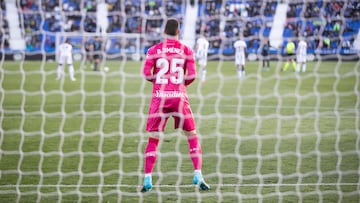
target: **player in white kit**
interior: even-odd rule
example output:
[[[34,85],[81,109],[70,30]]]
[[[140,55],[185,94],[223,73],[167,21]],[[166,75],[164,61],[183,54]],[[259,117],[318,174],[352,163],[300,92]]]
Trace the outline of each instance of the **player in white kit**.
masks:
[[[206,79],[206,70],[208,51],[209,45],[209,41],[202,35],[201,35],[196,42],[196,57],[201,70],[201,81],[204,83]]]
[[[302,72],[306,72],[306,66],[307,48],[307,43],[301,38],[298,44],[298,47],[296,52],[297,56],[297,61],[296,72],[300,72],[300,68]],[[302,69],[301,67],[302,64]]]
[[[247,46],[245,41],[244,41],[242,36],[240,36],[238,40],[234,42],[235,54],[235,64],[237,69],[238,77],[241,78],[245,77],[245,68],[246,56],[245,54]]]
[[[68,39],[66,39],[63,43],[59,45],[58,50],[58,61],[57,76],[57,80],[60,80],[63,72],[63,67],[65,63],[68,65],[69,72],[70,78],[73,81],[75,81],[73,64],[72,53],[72,45],[70,44]]]

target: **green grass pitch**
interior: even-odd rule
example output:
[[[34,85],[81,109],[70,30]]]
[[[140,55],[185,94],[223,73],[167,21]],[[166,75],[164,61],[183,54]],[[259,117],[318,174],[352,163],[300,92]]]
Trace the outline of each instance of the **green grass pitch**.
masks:
[[[207,81],[203,84],[197,81],[187,88],[203,149],[203,174],[212,188],[207,192],[200,192],[192,184],[192,166],[188,156],[186,140],[179,131],[173,129],[171,118],[159,147],[159,154],[153,177],[154,189],[148,194],[138,193],[138,187],[142,182],[143,152],[147,139],[144,129],[151,88],[151,84],[143,80],[140,75],[141,62],[121,61],[106,61],[109,72],[94,72],[89,68],[81,68],[79,63],[75,63],[77,82],[70,81],[68,74],[60,81],[56,80],[56,62],[3,62],[0,71],[0,124],[0,202],[261,202],[360,202],[360,196],[360,147],[360,109],[360,67],[358,62],[333,61],[309,62],[306,73],[296,74],[290,70],[281,73],[282,62],[272,61],[270,71],[262,72],[258,62],[247,62],[247,77],[241,80],[237,78],[233,61],[210,61],[207,68]]]

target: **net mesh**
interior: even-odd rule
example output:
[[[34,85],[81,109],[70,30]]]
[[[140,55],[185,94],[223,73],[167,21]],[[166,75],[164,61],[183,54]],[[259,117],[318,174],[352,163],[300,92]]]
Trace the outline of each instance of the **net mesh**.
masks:
[[[247,202],[359,202],[360,198],[360,90],[360,66],[357,48],[359,28],[358,3],[350,1],[244,1],[107,1],[107,22],[100,28],[96,26],[99,10],[106,7],[97,6],[95,1],[36,1],[26,4],[22,1],[2,1],[1,18],[2,25],[1,32],[0,107],[0,200],[4,202]],[[144,150],[147,139],[145,125],[150,97],[151,87],[140,75],[145,49],[162,39],[163,21],[170,17],[181,19],[182,39],[191,44],[200,33],[205,33],[210,42],[209,58],[206,83],[197,82],[189,87],[188,92],[203,150],[203,173],[212,190],[201,193],[192,183],[193,169],[189,158],[186,139],[180,132],[172,129],[172,119],[168,125],[158,147],[159,153],[153,176],[154,189],[147,195],[140,193],[138,187],[142,184]],[[280,71],[284,66],[283,48],[288,38],[297,41],[298,34],[307,35],[308,52],[307,72]],[[74,46],[75,83],[66,77],[56,82],[56,48],[63,38],[69,38]],[[101,36],[104,41],[102,67],[108,67],[109,71],[93,71],[85,56],[84,39]],[[247,77],[239,80],[233,60],[233,44],[238,33],[243,33],[248,46]],[[263,72],[261,50],[265,38],[270,38],[270,69]],[[11,9],[18,10],[20,35],[16,35],[10,15]],[[286,19],[282,34],[274,31],[281,13]],[[186,17],[185,12],[195,8],[197,19]],[[25,45],[24,51],[15,51],[20,41]],[[192,36],[188,30],[196,30]]]

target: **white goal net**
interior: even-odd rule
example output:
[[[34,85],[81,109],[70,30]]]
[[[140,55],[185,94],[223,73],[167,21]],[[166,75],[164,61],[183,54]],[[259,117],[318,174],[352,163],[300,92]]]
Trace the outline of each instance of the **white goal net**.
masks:
[[[359,2],[347,0],[332,1],[310,0],[305,1],[195,0],[140,0],[102,1],[88,0],[24,1],[1,1],[0,98],[0,202],[249,202],[360,202],[360,65],[359,58],[360,33]],[[188,87],[189,98],[196,121],[198,135],[203,151],[203,176],[211,187],[210,191],[201,191],[192,184],[193,172],[185,136],[173,128],[171,119],[159,143],[157,160],[153,173],[153,190],[143,195],[139,190],[144,178],[144,151],[148,137],[145,128],[152,86],[141,77],[141,70],[146,49],[162,40],[164,23],[170,16],[181,21],[181,40],[192,46],[202,32],[210,42],[206,83],[198,81]],[[56,81],[56,52],[59,45],[66,37],[73,46],[74,65],[76,82],[68,77]],[[293,71],[292,63],[287,64],[285,50],[289,38],[298,47],[300,38],[305,38],[308,46],[306,68],[303,72]],[[233,45],[241,33],[247,43],[246,77],[237,78]],[[95,72],[86,56],[85,41],[101,36],[102,42],[100,69]],[[269,65],[263,64],[263,49],[266,39],[271,43],[268,51]],[[62,70],[68,74],[67,66]]]

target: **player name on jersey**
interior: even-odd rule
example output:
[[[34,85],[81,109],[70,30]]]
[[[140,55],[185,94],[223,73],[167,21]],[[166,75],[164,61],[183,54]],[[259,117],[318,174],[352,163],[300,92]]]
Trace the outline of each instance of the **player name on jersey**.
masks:
[[[174,53],[182,55],[184,54],[184,50],[180,49],[181,48],[171,47],[164,47],[161,49],[157,49],[157,54],[170,53]]]

